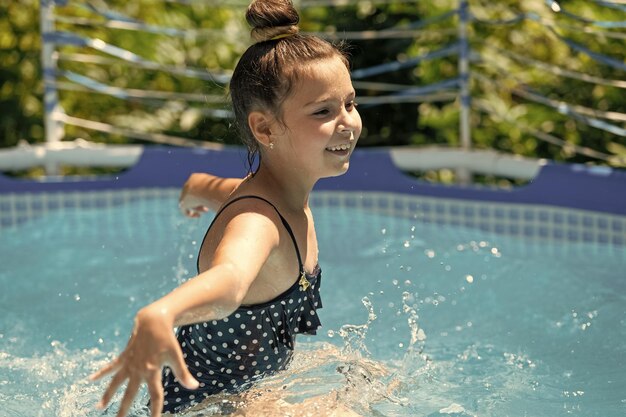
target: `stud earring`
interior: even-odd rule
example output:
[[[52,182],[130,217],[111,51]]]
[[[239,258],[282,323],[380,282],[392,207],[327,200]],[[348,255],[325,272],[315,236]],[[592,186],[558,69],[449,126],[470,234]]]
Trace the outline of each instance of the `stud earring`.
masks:
[[[270,142],[269,145],[270,150],[274,149],[274,143],[272,142]]]

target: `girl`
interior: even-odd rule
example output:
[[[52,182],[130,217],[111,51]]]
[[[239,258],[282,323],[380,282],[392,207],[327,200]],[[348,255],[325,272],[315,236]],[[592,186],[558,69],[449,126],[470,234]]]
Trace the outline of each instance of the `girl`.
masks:
[[[361,121],[356,107],[347,58],[341,50],[320,38],[298,34],[299,17],[289,0],[255,0],[245,13],[256,42],[242,56],[233,73],[230,89],[237,125],[248,148],[250,162],[258,154],[258,170],[242,180],[195,177],[215,184],[207,185],[208,205],[221,206],[202,243],[198,258],[198,275],[138,312],[128,345],[119,357],[93,375],[94,380],[112,372],[113,377],[99,404],[104,408],[119,387],[128,382],[117,416],[125,416],[142,382],[147,382],[152,416],[159,416],[162,411],[177,412],[196,404],[212,394],[241,391],[260,378],[284,369],[291,360],[296,333],[314,334],[320,323],[315,310],[322,307],[318,291],[321,277],[313,218],[308,203],[310,191],[320,178],[341,175],[348,169],[350,156],[361,133]],[[182,204],[194,208],[197,201],[192,203],[183,192]]]

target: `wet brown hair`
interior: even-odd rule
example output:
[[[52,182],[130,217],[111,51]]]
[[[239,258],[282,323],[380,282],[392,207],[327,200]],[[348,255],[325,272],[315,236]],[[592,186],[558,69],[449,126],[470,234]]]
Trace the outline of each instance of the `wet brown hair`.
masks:
[[[244,52],[235,69],[230,82],[230,92],[236,123],[243,143],[247,146],[249,168],[251,172],[256,155],[259,154],[259,145],[248,126],[248,115],[254,110],[268,110],[281,120],[280,107],[289,94],[300,74],[307,70],[309,65],[317,61],[338,57],[349,69],[349,62],[343,45],[336,46],[318,37],[299,34],[299,16],[290,0],[253,0],[246,11],[246,20],[252,28],[251,35],[256,42]]]

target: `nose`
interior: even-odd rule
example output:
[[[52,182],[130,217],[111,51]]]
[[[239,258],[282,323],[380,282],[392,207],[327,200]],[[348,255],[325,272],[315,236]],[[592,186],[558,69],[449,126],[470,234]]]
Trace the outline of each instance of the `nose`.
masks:
[[[354,140],[354,138],[355,130],[344,126],[345,125],[340,125],[338,131],[339,135],[340,135],[346,138],[349,138],[350,141]]]
[[[342,135],[349,136],[351,139],[354,138],[355,133],[360,130],[361,120],[359,115],[355,109],[350,111],[343,109],[337,128],[338,133]]]

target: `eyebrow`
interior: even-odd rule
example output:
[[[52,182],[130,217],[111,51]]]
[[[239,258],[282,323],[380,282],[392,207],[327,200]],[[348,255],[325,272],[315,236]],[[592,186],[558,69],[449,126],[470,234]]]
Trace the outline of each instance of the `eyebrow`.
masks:
[[[331,101],[335,101],[335,99],[331,97],[327,97],[329,98],[324,98],[320,100],[314,100],[305,104],[304,107],[307,107],[311,105],[315,105],[325,103]],[[356,93],[353,89],[347,96],[346,98],[352,98],[356,97]],[[342,100],[336,100],[339,101],[344,101]]]

